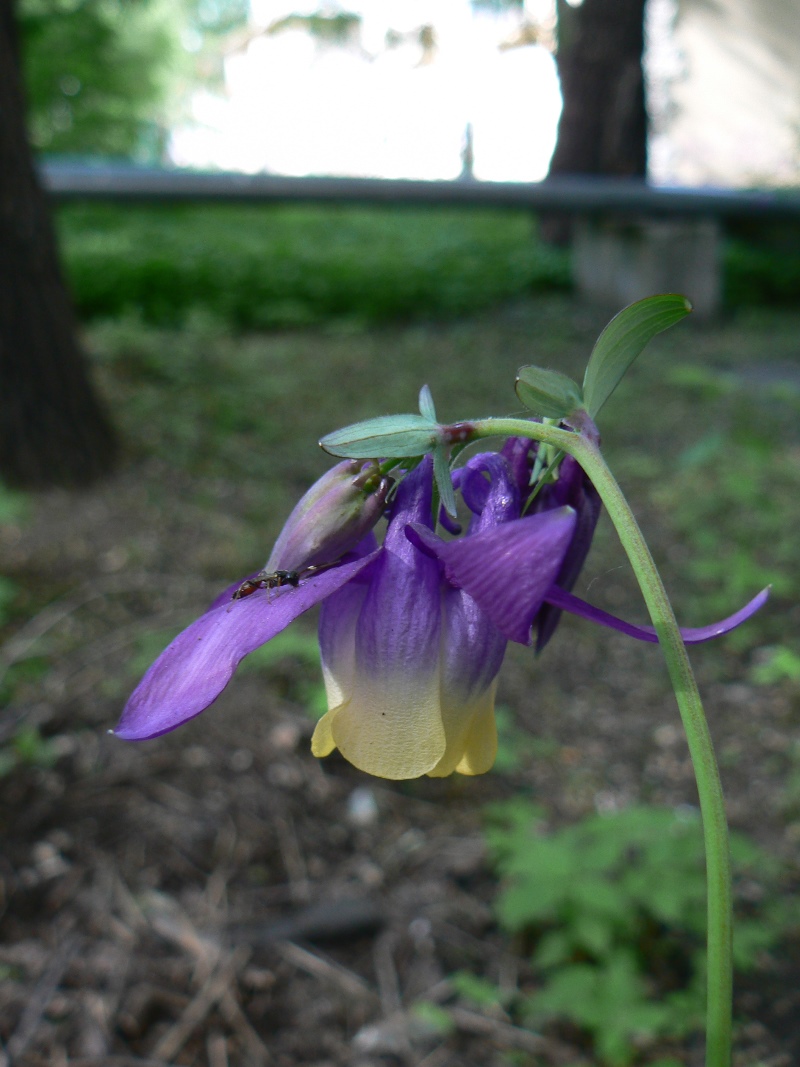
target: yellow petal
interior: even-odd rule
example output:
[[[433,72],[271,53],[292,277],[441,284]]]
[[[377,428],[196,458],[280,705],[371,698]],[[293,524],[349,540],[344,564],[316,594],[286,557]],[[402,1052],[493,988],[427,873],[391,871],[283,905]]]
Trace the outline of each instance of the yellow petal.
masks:
[[[456,772],[466,775],[476,775],[488,772],[493,766],[496,758],[498,742],[494,710],[494,687],[493,687],[490,706],[484,706],[474,715],[467,738],[463,757],[456,767]]]
[[[328,755],[333,751],[336,746],[332,733],[332,725],[333,719],[338,709],[334,708],[326,713],[318,722],[316,726],[312,737],[311,746],[312,754],[316,757],[323,757]]]
[[[446,745],[439,704],[439,669],[424,675],[371,678],[360,675],[356,677],[351,699],[329,713],[333,740],[346,759],[360,769],[375,776],[397,780],[415,778],[429,772],[442,758]]]
[[[492,768],[496,757],[497,739],[494,712],[496,681],[476,699],[468,703],[453,702],[443,695],[442,706],[442,715],[447,741],[445,753],[440,761],[428,774],[434,777],[443,777],[455,772],[471,775],[484,773]]]

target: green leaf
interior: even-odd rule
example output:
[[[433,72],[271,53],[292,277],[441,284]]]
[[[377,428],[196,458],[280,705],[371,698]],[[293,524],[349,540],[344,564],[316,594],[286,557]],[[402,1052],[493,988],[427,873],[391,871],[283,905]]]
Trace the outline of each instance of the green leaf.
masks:
[[[612,393],[631,364],[653,337],[684,318],[692,309],[688,299],[678,294],[664,294],[643,299],[622,310],[604,329],[594,347],[587,366],[583,384],[583,392],[586,409],[593,419]]]
[[[327,435],[320,440],[321,447],[332,455],[357,459],[374,459],[380,457],[416,457],[431,452],[439,438],[439,428],[436,422],[422,415],[408,414],[378,417],[346,427]]]
[[[411,1013],[414,1019],[428,1027],[433,1034],[440,1036],[446,1036],[455,1030],[455,1024],[447,1011],[438,1004],[428,1001],[418,1001],[412,1006]]]
[[[574,953],[574,947],[571,937],[563,930],[554,930],[546,933],[541,937],[533,957],[534,964],[541,969],[545,969],[567,963]]]
[[[450,982],[454,991],[461,997],[484,1007],[495,1007],[502,1004],[506,997],[499,987],[493,983],[481,977],[476,976],[466,971],[460,971],[450,975]]]
[[[531,365],[520,368],[515,385],[516,392],[521,402],[535,414],[548,418],[561,419],[584,405],[580,386],[569,377],[561,372]]]

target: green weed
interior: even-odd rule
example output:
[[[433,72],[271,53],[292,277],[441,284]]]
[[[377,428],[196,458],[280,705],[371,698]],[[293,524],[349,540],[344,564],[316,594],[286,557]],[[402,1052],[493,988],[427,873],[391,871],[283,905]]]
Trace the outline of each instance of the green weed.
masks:
[[[7,578],[0,575],[0,627],[11,619],[13,614],[12,607],[19,593],[19,587],[17,583]]]
[[[0,524],[20,523],[27,517],[29,510],[29,499],[27,495],[19,491],[11,489],[0,483]]]
[[[752,681],[760,685],[770,685],[779,683],[783,681],[800,682],[800,654],[785,646],[776,646],[768,649],[762,649],[763,659],[751,671],[750,676]]]
[[[705,880],[701,826],[696,811],[637,806],[612,814],[595,815],[555,832],[547,832],[544,812],[526,801],[514,800],[490,808],[487,835],[495,866],[504,883],[496,903],[500,923],[508,932],[528,939],[533,947],[532,961],[542,975],[542,988],[525,999],[521,1012],[532,1026],[554,1018],[566,1018],[592,1035],[600,1062],[618,1067],[631,1063],[637,1050],[659,1037],[682,1037],[702,1027],[704,1005]],[[737,882],[749,884],[748,900],[763,896],[762,904],[741,906],[735,933],[734,958],[739,970],[750,969],[798,915],[767,891],[776,889],[779,867],[742,835],[732,835],[732,856]],[[752,893],[756,873],[762,893]]]
[[[734,605],[744,603],[760,589],[770,585],[773,598],[795,601],[800,594],[795,531],[800,523],[800,454],[794,435],[800,403],[797,392],[764,382],[750,384],[732,374],[678,364],[667,377],[689,400],[688,408],[701,401],[712,428],[672,458],[652,489],[652,497],[674,536],[686,548],[681,570],[693,587],[688,608],[702,618],[725,617]],[[764,611],[748,626],[726,638],[732,648],[742,649],[752,644],[754,627],[763,641],[780,641],[780,612]]]
[[[10,742],[0,747],[0,778],[4,777],[20,766],[47,768],[51,767],[58,757],[57,749],[53,742],[42,737],[37,727],[22,726],[15,734]]]
[[[275,687],[280,664],[293,660],[298,668],[283,675],[285,696],[303,707],[315,718],[319,718],[328,710],[325,689],[321,679],[321,668],[319,647],[316,634],[294,628],[284,631],[245,658],[239,671],[269,671]]]

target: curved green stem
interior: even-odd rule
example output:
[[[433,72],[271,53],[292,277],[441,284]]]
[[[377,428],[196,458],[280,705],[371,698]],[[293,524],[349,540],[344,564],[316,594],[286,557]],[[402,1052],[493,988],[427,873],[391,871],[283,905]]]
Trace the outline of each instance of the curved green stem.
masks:
[[[474,423],[474,437],[503,436],[524,436],[557,446],[575,457],[595,486],[611,518],[634,571],[655,627],[681,714],[693,764],[701,808],[706,858],[708,923],[708,977],[706,1067],[729,1067],[731,1060],[732,1001],[732,899],[728,828],[720,779],[714,751],[698,688],[671,604],[641,530],[621,490],[595,444],[580,434],[539,423],[515,419],[487,419]]]

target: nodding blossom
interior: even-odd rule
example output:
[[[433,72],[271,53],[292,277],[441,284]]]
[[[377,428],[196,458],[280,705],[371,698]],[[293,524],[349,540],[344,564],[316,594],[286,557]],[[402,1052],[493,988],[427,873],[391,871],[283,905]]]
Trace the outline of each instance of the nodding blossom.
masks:
[[[390,779],[484,773],[493,765],[497,746],[494,713],[496,683],[508,640],[543,647],[553,634],[564,609],[642,640],[657,641],[652,628],[633,626],[583,602],[570,592],[586,557],[601,506],[596,491],[572,457],[562,459],[557,480],[545,484],[530,502],[529,480],[537,449],[528,441],[511,439],[500,453],[478,453],[454,474],[454,481],[471,516],[465,535],[445,541],[435,533],[432,517],[433,465],[429,456],[402,479],[388,508],[388,527],[380,548],[371,530],[385,504],[388,487],[375,473],[360,502],[368,513],[361,523],[348,511],[348,535],[339,537],[324,502],[332,486],[337,505],[342,491],[339,476],[310,490],[279,538],[266,571],[229,588],[153,663],[125,707],[116,734],[127,741],[151,738],[171,730],[204,711],[225,688],[240,660],[315,604],[322,603],[319,637],[329,711],[319,720],[312,739],[312,753],[323,757],[337,748],[348,761],[365,772]],[[765,590],[734,615],[712,626],[682,631],[687,644],[707,640],[739,625],[766,601]],[[277,547],[311,543],[292,524],[320,523],[327,531],[310,563],[304,548],[289,559]],[[359,477],[361,466],[347,468],[347,477]]]

